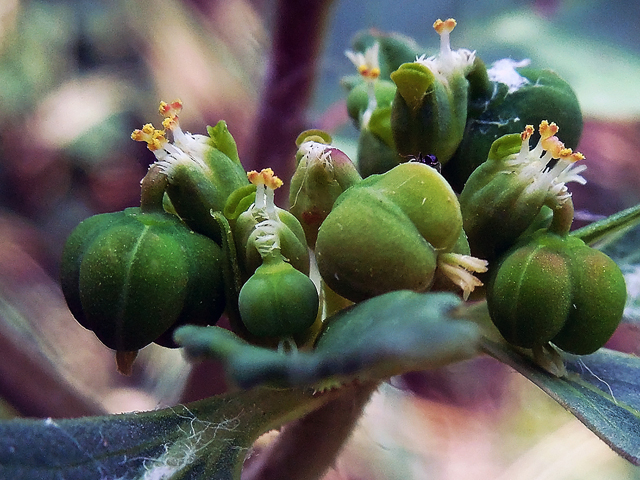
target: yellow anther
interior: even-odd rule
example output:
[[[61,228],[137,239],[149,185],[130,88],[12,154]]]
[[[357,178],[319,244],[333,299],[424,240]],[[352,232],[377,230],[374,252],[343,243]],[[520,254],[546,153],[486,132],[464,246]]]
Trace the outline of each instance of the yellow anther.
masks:
[[[131,139],[135,141],[146,141],[144,133],[141,129],[136,129],[132,132],[131,137]]]
[[[283,185],[283,181],[276,176],[271,168],[267,168],[258,172],[254,170],[247,173],[248,180],[254,185],[264,185],[268,188],[275,190]]]
[[[151,143],[148,142],[148,146],[149,150],[154,151],[163,148],[166,143],[168,143],[164,130],[155,130]]]
[[[555,123],[550,123],[546,120],[543,120],[539,126],[539,132],[542,138],[546,138],[550,137],[554,135],[558,132],[559,128]]]
[[[173,115],[173,116],[165,118],[162,123],[163,128],[166,130],[173,130],[173,129],[178,123],[178,119],[177,115]]]
[[[358,71],[361,76],[368,79],[374,80],[378,78],[380,74],[380,69],[375,67],[371,68],[367,65],[359,65],[358,67]]]
[[[149,150],[154,151],[162,148],[167,142],[164,130],[156,130],[151,123],[144,125],[142,129],[137,129],[132,132],[131,137],[134,141],[146,142]]]
[[[533,125],[526,125],[524,130],[521,134],[521,138],[523,142],[529,139],[532,135],[534,131],[534,129]]]
[[[378,68],[370,68],[368,72],[368,78],[373,79],[375,79],[374,80],[378,78],[380,74],[380,69]]]
[[[564,158],[571,157],[573,153],[573,152],[571,148],[564,148],[558,153],[559,158],[566,159]]]
[[[451,18],[444,21],[438,18],[434,23],[433,27],[438,34],[441,35],[446,32],[447,33],[451,32],[455,27],[457,23],[455,19]]]
[[[566,148],[559,152],[559,158],[566,161],[573,163],[577,161],[582,160],[585,158],[583,154],[579,152],[573,152],[571,148]]]
[[[182,106],[182,102],[178,99],[168,104],[163,101],[160,102],[159,109],[159,113],[164,117],[170,117],[177,116],[181,112]]]

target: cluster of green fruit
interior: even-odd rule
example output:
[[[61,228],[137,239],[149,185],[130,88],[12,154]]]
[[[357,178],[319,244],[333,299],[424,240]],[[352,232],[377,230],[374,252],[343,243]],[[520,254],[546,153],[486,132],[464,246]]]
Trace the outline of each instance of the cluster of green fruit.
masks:
[[[401,37],[364,34],[357,38],[355,52],[348,52],[360,75],[344,81],[349,86],[348,110],[361,135],[356,165],[319,130],[304,131],[297,140],[296,171],[290,183],[289,211],[274,206],[274,190],[283,184],[270,169],[248,173],[242,168],[234,140],[222,120],[204,136],[181,131],[178,120],[181,103],[161,104],[162,130],[149,124],[133,133],[133,139],[146,142],[157,158],[143,181],[141,207],[88,218],[73,231],[63,253],[62,288],[70,308],[77,320],[123,356],[152,342],[173,347],[172,331],[182,324],[214,325],[225,311],[236,333],[254,343],[271,346],[284,339],[311,344],[328,312],[320,306],[316,285],[310,279],[310,256],[316,259],[320,292],[357,302],[394,290],[461,290],[465,300],[486,281],[476,296],[486,295],[492,319],[508,343],[534,349],[551,342],[569,352],[584,354],[595,351],[609,339],[621,319],[626,293],[623,276],[613,261],[569,234],[574,210],[566,182],[585,182],[574,163],[583,158],[557,139],[558,127],[543,118],[558,118],[566,127],[569,144],[576,146],[581,130],[581,114],[574,94],[566,83],[550,71],[535,71],[513,62],[499,63],[488,70],[471,50],[451,50],[448,37],[456,22],[451,19],[433,24],[442,41],[438,57],[417,56],[415,44]],[[528,145],[533,134],[540,137],[533,149]]]

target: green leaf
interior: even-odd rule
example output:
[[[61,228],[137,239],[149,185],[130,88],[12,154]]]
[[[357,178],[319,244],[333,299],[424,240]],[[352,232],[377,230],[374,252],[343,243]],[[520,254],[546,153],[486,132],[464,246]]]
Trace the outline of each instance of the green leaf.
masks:
[[[63,420],[13,420],[0,423],[0,478],[16,480],[81,479],[153,479],[160,478],[183,479],[239,479],[244,457],[257,437],[263,433],[318,408],[337,397],[341,392],[332,392],[317,396],[299,389],[277,390],[259,388],[252,390],[214,397],[184,406],[178,406],[154,412]]]
[[[209,144],[227,156],[235,163],[240,164],[240,160],[238,155],[237,146],[235,140],[229,131],[226,123],[224,120],[220,120],[215,127],[208,126],[207,131],[210,137]]]
[[[606,245],[613,244],[631,229],[640,223],[640,204],[623,210],[603,219],[571,232],[571,235],[579,238],[588,244],[596,248],[603,249]]]
[[[505,345],[486,340],[483,348],[491,355],[514,368],[538,386],[560,404],[567,409],[615,451],[633,464],[640,465],[640,379],[640,357],[605,349],[601,349],[592,355],[584,356],[564,355],[566,367],[568,374],[561,378],[552,376],[535,365],[532,361]]]
[[[174,338],[193,357],[208,357],[222,361],[230,379],[244,389],[263,384],[283,386],[311,386],[317,389],[323,389],[357,380],[362,381],[382,379],[408,371],[439,367],[477,354],[481,330],[472,322],[454,318],[461,302],[455,295],[447,293],[418,293],[407,291],[395,291],[367,300],[342,311],[327,320],[314,350],[309,352],[295,350],[290,352],[272,350],[251,345],[230,332],[217,327],[204,327],[186,326],[176,331]]]

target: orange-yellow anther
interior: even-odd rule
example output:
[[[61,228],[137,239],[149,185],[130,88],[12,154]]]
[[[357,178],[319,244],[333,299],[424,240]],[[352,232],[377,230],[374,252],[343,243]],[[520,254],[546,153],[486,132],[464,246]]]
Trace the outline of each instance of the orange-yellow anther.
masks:
[[[371,68],[370,68],[366,65],[359,65],[358,67],[358,71],[361,76],[367,79],[374,80],[378,78],[380,74],[380,69],[375,67]]]
[[[248,180],[254,185],[264,185],[268,188],[275,190],[283,185],[283,181],[276,176],[271,168],[267,168],[258,172],[254,170],[247,173]]]
[[[533,125],[526,125],[524,130],[521,134],[521,138],[523,142],[529,139],[532,135],[534,131],[534,129]]]
[[[550,123],[546,120],[543,120],[539,126],[539,132],[543,140],[544,139],[550,137],[554,135],[558,132],[559,128],[555,123]]]
[[[573,163],[577,161],[582,160],[584,159],[584,155],[582,153],[578,152],[573,152],[571,148],[565,148],[559,152],[559,158],[566,161]]]
[[[376,42],[364,52],[345,51],[345,54],[358,70],[358,72],[365,80],[372,81],[376,80],[380,76],[379,57],[379,43]]]
[[[181,112],[182,106],[182,102],[178,99],[168,104],[161,100],[159,107],[159,113],[164,117],[170,118],[176,116]]]
[[[149,150],[154,151],[162,148],[167,142],[164,130],[156,130],[151,123],[144,125],[142,129],[137,129],[132,132],[131,137],[134,141],[146,142]]]
[[[178,125],[178,119],[177,115],[173,115],[164,119],[162,122],[162,125],[165,130],[173,130],[176,125]]]
[[[455,27],[457,23],[455,19],[451,18],[445,20],[438,19],[434,22],[433,27],[438,34],[441,35],[446,32],[447,33],[451,32]]]

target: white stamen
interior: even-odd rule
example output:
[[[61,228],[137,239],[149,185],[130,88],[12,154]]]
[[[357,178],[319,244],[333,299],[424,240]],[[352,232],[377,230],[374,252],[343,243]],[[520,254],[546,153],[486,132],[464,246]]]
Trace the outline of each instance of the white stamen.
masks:
[[[266,255],[272,252],[280,249],[278,230],[280,227],[279,221],[268,219],[257,224],[254,229],[249,238],[249,242],[254,244],[259,253],[264,257]]]

